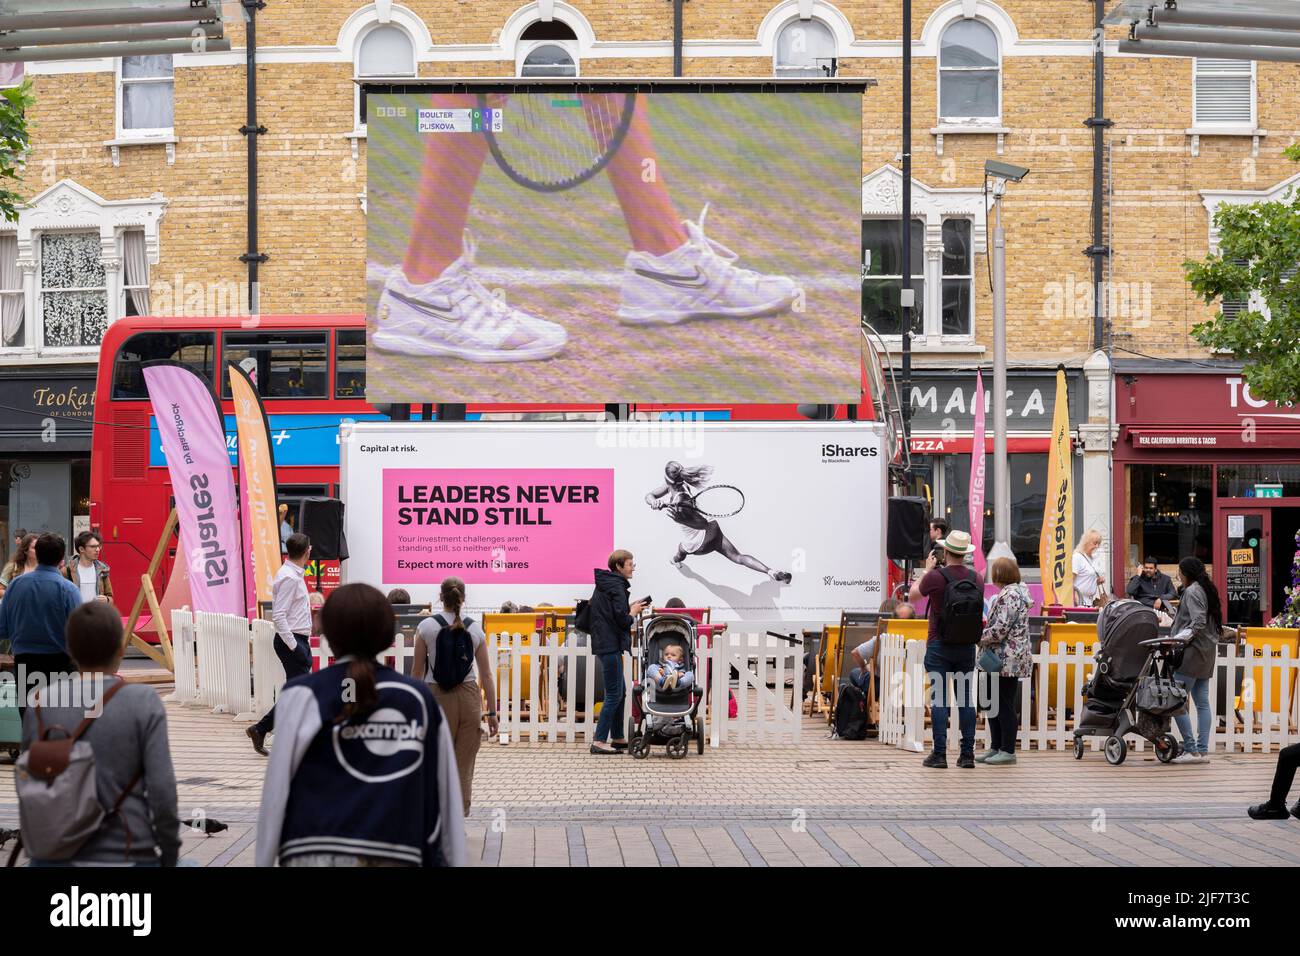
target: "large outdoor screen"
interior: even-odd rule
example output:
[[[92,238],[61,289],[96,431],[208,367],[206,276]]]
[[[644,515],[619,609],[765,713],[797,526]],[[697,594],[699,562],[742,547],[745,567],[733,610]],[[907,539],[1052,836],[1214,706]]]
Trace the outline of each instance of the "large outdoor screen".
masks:
[[[763,92],[392,92],[368,94],[368,398],[373,402],[700,402],[723,403],[850,402],[859,398],[861,92],[782,90]]]

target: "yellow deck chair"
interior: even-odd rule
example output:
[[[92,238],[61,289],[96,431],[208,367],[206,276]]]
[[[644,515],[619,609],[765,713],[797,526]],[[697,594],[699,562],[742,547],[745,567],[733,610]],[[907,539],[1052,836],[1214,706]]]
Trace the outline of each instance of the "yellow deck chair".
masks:
[[[522,634],[524,646],[531,646],[538,622],[538,613],[529,613],[506,614],[498,613],[484,614],[482,624],[486,635],[493,636],[504,634]],[[510,687],[505,681],[505,672],[497,660],[491,660],[499,700],[509,699]],[[531,662],[528,657],[523,657],[520,678],[520,700],[525,701],[529,699]]]
[[[1291,659],[1295,660],[1300,652],[1300,629],[1260,627],[1243,628],[1242,653],[1261,659],[1267,652],[1274,658],[1281,658],[1283,649],[1289,647]],[[1261,667],[1250,669],[1248,676],[1254,687],[1254,699],[1251,709],[1258,714],[1265,700],[1264,671]],[[1276,713],[1282,694],[1281,673],[1274,669],[1268,698]],[[1294,702],[1296,690],[1296,671],[1292,669],[1288,699],[1288,703]],[[1243,700],[1239,696],[1234,704],[1237,709],[1244,709]]]
[[[1045,634],[1048,644],[1048,653],[1053,655],[1063,647],[1071,649],[1078,643],[1083,643],[1090,652],[1094,652],[1098,642],[1096,625],[1089,623],[1059,623],[1054,621],[1045,624]],[[1048,707],[1057,708],[1057,664],[1048,666]],[[1074,686],[1076,665],[1066,665],[1065,686],[1068,695]],[[1084,678],[1091,671],[1091,667],[1084,667]],[[1058,713],[1058,719],[1063,719],[1064,715]]]

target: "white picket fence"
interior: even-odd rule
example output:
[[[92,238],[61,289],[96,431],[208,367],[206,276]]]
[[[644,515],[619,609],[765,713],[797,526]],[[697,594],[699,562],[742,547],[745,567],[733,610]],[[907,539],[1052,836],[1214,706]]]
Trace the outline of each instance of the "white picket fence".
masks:
[[[710,745],[799,743],[801,728],[799,699],[803,678],[802,648],[766,635],[725,633],[696,648],[697,681],[707,682],[708,692],[700,710]],[[488,648],[499,693],[500,742],[504,744],[519,742],[592,742],[599,710],[578,701],[595,703],[595,677],[601,665],[588,646],[573,639],[572,632],[562,643],[557,633],[544,634],[489,634]],[[274,648],[273,623],[230,615],[178,610],[171,616],[177,679],[171,701],[210,708],[240,720],[254,720],[270,710],[286,678]],[[415,647],[412,637],[402,635],[379,660],[402,673],[409,673]],[[641,673],[638,648],[624,659],[625,720],[631,716],[632,675]],[[329,666],[333,659],[327,643],[311,648],[317,667]],[[581,675],[580,689],[567,680],[562,694],[560,675]],[[737,718],[728,719],[729,697],[737,699]],[[733,688],[729,677],[733,667],[740,676]],[[627,728],[617,728],[614,736],[622,736]]]
[[[711,747],[729,744],[798,744],[801,732],[799,699],[803,677],[802,649],[766,635],[726,633],[700,643],[695,652],[695,680],[708,688],[699,712]],[[595,697],[596,673],[603,666],[587,645],[580,645],[570,632],[562,643],[558,634],[488,634],[489,657],[494,662],[498,691],[502,744],[542,741],[568,743],[593,741],[598,718]],[[632,678],[642,672],[639,647],[623,659],[625,695],[624,723],[632,718]],[[730,695],[737,699],[737,718],[728,719]],[[741,679],[731,687],[730,672],[734,666]],[[627,728],[616,728],[613,736],[623,736]]]
[[[239,616],[198,611],[177,610],[172,612],[172,634],[175,669],[175,689],[168,699],[181,703],[208,707],[215,713],[231,714],[237,720],[255,719],[265,711],[256,709],[261,702],[273,698],[275,690],[285,677],[271,646],[275,628],[269,621],[245,619]],[[264,665],[260,676],[255,666],[262,646],[269,652],[276,671],[274,677]]]
[[[1210,750],[1226,752],[1272,752],[1300,739],[1300,694],[1295,692],[1300,663],[1285,646],[1267,656],[1254,657],[1231,645],[1221,648],[1208,693],[1213,714]],[[1096,665],[1088,645],[1059,646],[1054,653],[1044,641],[1034,656],[1034,677],[1021,680],[1019,747],[1023,750],[1072,749],[1074,717],[1081,713],[1085,698],[1082,690]],[[878,662],[881,683],[880,741],[917,753],[931,748],[934,728],[926,721],[927,692],[924,681],[925,642],[894,635],[882,636]],[[950,706],[948,741],[955,744],[960,738],[957,709]],[[978,746],[988,747],[989,726],[981,717],[976,732]],[[1219,681],[1226,681],[1226,713],[1218,712]],[[1128,735],[1129,746],[1141,752],[1148,745],[1141,737]],[[1100,750],[1105,738],[1087,737],[1090,750]],[[1242,708],[1233,710],[1237,686],[1241,687]]]

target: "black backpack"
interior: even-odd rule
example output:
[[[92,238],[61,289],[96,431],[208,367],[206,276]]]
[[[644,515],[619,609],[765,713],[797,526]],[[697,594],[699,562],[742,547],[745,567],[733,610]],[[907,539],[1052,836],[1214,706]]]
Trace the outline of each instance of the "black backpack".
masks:
[[[591,623],[591,602],[588,600],[581,599],[576,602],[573,624],[575,629],[584,633],[590,633]]]
[[[974,574],[968,574],[960,579],[951,577],[946,568],[939,568],[945,581],[944,600],[939,622],[940,637],[943,643],[955,645],[975,645],[980,641],[983,631],[983,594]]]
[[[435,639],[435,649],[432,673],[434,680],[443,691],[451,691],[464,682],[471,669],[474,659],[474,643],[468,628],[473,622],[469,617],[461,619],[459,626],[449,623],[440,613],[433,618],[442,626]]]
[[[862,740],[867,737],[868,717],[866,705],[866,696],[860,688],[851,682],[843,682],[840,688],[834,716],[834,724],[835,736],[840,739],[853,740]]]

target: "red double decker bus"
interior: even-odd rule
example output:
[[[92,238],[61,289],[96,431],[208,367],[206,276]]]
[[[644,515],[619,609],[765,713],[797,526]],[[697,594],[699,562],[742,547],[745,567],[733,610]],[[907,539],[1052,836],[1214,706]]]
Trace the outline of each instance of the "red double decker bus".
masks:
[[[337,495],[339,475],[338,426],[341,420],[384,420],[392,410],[366,402],[365,321],[364,315],[260,315],[254,325],[247,316],[183,318],[129,317],[112,324],[103,339],[96,385],[96,417],[92,437],[90,524],[102,537],[120,607],[125,610],[134,601],[173,504],[172,491],[142,372],[145,363],[158,360],[181,361],[219,387],[232,469],[236,463],[235,427],[225,364],[231,360],[253,370],[270,421],[279,502],[289,504],[291,520],[296,520],[297,504],[304,497]],[[780,420],[801,418],[795,405],[679,405],[632,405],[633,412],[653,417],[685,413],[716,420]],[[522,404],[468,405],[466,419],[604,418],[605,406]],[[174,557],[177,543],[174,534],[152,584],[161,595]],[[847,411],[841,405],[834,414],[843,419]]]

